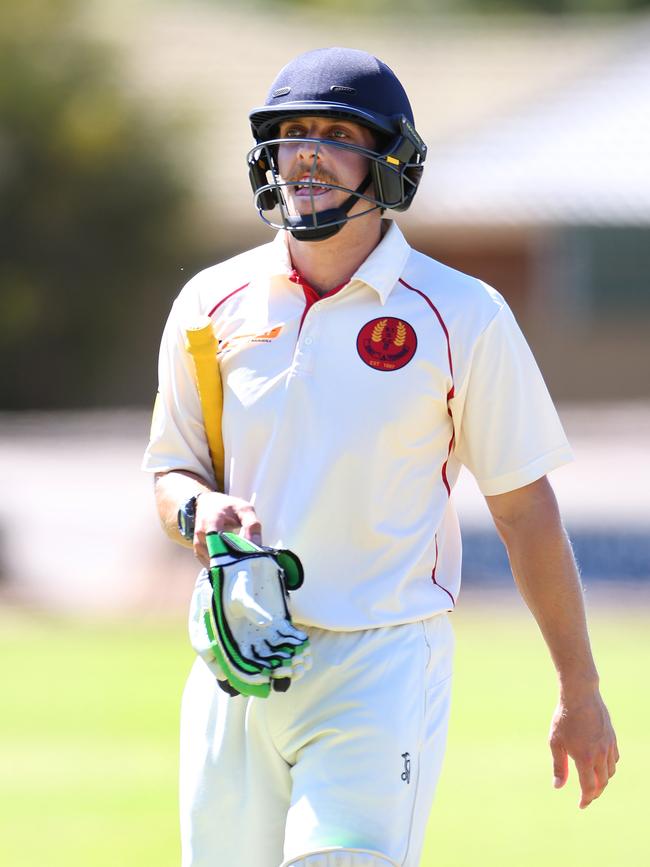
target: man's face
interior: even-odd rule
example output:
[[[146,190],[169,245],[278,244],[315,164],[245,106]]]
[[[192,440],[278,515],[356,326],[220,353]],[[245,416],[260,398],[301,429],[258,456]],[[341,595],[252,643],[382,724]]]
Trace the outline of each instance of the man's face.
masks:
[[[281,178],[288,183],[313,178],[313,185],[285,187],[285,196],[290,213],[303,214],[312,213],[312,201],[315,210],[320,211],[338,207],[348,198],[349,192],[317,186],[317,181],[339,185],[350,190],[356,190],[368,173],[368,159],[361,154],[344,148],[328,146],[327,142],[333,141],[373,149],[375,145],[375,138],[371,131],[355,122],[324,117],[311,117],[307,116],[284,121],[280,125],[278,137],[287,139],[296,138],[316,139],[324,143],[318,145],[313,142],[286,142],[278,146],[278,165]],[[361,201],[356,206],[368,204]]]

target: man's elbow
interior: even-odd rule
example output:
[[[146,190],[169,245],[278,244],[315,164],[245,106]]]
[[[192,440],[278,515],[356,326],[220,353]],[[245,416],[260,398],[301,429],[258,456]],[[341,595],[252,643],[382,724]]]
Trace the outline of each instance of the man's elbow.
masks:
[[[506,546],[523,533],[551,531],[562,529],[561,519],[555,494],[546,476],[522,487],[499,495],[486,496],[486,501],[494,522],[498,534]]]

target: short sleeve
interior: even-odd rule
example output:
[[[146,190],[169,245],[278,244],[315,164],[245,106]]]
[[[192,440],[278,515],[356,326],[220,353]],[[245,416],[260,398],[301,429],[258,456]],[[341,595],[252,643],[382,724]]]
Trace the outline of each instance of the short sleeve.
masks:
[[[154,406],[149,443],[143,459],[142,469],[149,472],[164,472],[172,470],[188,470],[213,483],[214,479],[203,421],[201,406],[196,384],[193,360],[185,348],[185,329],[195,324],[189,312],[186,299],[181,295],[174,303],[162,336],[158,365],[159,389]]]
[[[549,393],[529,347],[508,306],[504,303],[476,341],[467,373],[450,404],[455,430],[455,456],[471,471],[484,495],[495,495],[519,488],[534,481],[554,469],[572,460],[572,453]]]

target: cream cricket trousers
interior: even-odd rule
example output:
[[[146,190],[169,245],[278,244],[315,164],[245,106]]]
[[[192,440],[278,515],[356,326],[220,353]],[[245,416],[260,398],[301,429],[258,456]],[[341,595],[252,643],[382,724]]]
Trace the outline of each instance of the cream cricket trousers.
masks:
[[[418,866],[426,824],[443,760],[449,712],[454,635],[446,613],[429,620],[390,627],[351,632],[335,632],[309,628],[314,667],[285,694],[273,693],[267,699],[228,696],[218,687],[203,660],[197,659],[189,676],[182,702],[180,792],[182,867],[278,867],[304,854],[337,846],[378,851],[403,867]]]

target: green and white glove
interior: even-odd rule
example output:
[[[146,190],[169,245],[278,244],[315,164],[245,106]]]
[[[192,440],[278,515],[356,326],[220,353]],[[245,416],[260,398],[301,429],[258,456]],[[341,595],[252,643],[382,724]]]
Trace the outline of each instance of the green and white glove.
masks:
[[[230,695],[239,695],[240,691],[234,688],[229,682],[225,672],[217,661],[213,647],[213,641],[210,636],[213,632],[212,622],[213,590],[208,569],[202,569],[198,577],[191,600],[189,616],[189,632],[191,645],[195,651],[205,662],[217,680],[220,687]],[[261,686],[268,684],[268,677],[260,674],[256,681],[256,685]],[[210,627],[206,626],[206,617]]]
[[[209,571],[204,570],[197,581],[190,611],[190,639],[195,650],[210,667],[222,687],[231,694],[268,696],[271,690],[283,692],[311,666],[308,636],[293,626],[287,604],[288,591],[297,589],[303,584],[303,570],[299,558],[291,551],[259,547],[233,533],[207,533],[206,540],[211,559]]]

